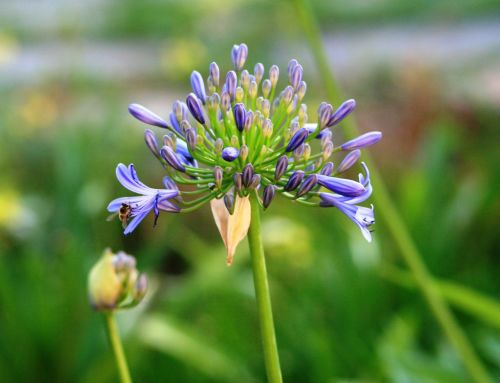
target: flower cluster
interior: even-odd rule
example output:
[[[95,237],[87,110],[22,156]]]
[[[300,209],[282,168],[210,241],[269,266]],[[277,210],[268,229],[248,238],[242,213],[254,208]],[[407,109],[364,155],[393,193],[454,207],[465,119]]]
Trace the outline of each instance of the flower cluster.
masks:
[[[212,200],[223,201],[229,215],[234,214],[237,199],[244,199],[251,193],[256,193],[263,208],[268,208],[277,193],[305,206],[336,207],[358,225],[367,241],[372,240],[369,228],[374,222],[373,208],[358,206],[373,193],[368,170],[363,162],[364,174],[359,175],[359,182],[339,177],[359,160],[361,148],[374,144],[381,139],[381,132],[370,132],[340,145],[334,145],[331,130],[355,109],[355,100],[348,100],[336,108],[324,101],[318,108],[316,123],[309,123],[307,106],[303,102],[307,87],[303,79],[303,67],[294,59],[289,62],[287,72],[288,84],[282,91],[278,90],[279,68],[275,65],[270,66],[267,79],[263,63],[257,63],[252,73],[244,68],[248,53],[247,45],[241,44],[233,46],[231,58],[234,69],[222,76],[216,62],[210,64],[206,81],[198,71],[192,72],[190,80],[193,92],[188,94],[184,102],[175,100],[167,120],[140,105],[131,103],[128,111],[141,122],[165,129],[166,133],[161,143],[151,129],[145,131],[145,144],[162,164],[168,175],[163,179],[164,189],[152,189],[139,181],[133,166],[118,165],[116,173],[122,185],[140,196],[117,198],[109,204],[108,211],[119,213],[123,223],[131,222],[125,228],[126,234],[132,231],[149,212],[153,211],[156,219],[160,211],[175,212],[189,212]],[[328,160],[334,152],[347,152],[345,157],[337,167]]]

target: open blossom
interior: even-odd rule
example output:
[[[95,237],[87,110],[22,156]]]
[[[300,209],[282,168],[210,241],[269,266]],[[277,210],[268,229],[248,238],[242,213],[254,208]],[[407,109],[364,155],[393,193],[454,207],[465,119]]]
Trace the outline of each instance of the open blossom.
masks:
[[[366,175],[360,175],[359,181],[341,177],[345,172],[356,164],[360,157],[360,149],[374,144],[382,138],[381,132],[369,132],[343,144],[334,143],[332,130],[353,112],[356,104],[351,98],[335,108],[324,101],[317,110],[317,123],[309,122],[308,108],[303,102],[307,89],[302,66],[294,59],[289,62],[287,70],[288,84],[281,91],[278,87],[280,71],[276,65],[271,66],[266,79],[264,64],[257,63],[252,71],[244,68],[249,49],[245,44],[233,45],[231,53],[233,69],[223,75],[215,61],[210,64],[206,81],[201,72],[193,71],[190,80],[192,90],[183,101],[176,101],[166,119],[138,104],[131,104],[128,111],[143,123],[164,129],[165,134],[161,142],[150,128],[145,131],[145,144],[166,169],[165,189],[154,189],[144,185],[138,179],[133,166],[118,165],[117,176],[122,185],[140,196],[118,198],[110,203],[108,210],[119,213],[124,204],[130,207],[129,215],[122,218],[131,222],[126,226],[125,233],[131,233],[149,212],[153,211],[156,220],[161,211],[174,212],[190,212],[211,201],[217,224],[228,249],[228,260],[232,259],[235,247],[231,237],[237,243],[244,237],[249,224],[247,203],[242,203],[252,192],[258,196],[265,210],[278,195],[305,206],[336,207],[360,228],[366,240],[372,240],[369,228],[374,222],[373,208],[358,206],[372,194],[368,168],[363,164]],[[348,152],[337,168],[330,160],[330,156],[340,152]],[[242,215],[236,221],[224,215]],[[229,233],[232,227],[237,227],[238,233]]]

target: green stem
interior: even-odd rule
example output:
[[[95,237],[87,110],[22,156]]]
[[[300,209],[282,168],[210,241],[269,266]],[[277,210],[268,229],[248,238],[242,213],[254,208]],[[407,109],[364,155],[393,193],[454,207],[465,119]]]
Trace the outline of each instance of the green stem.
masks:
[[[476,382],[491,382],[488,374],[465,334],[458,324],[435,284],[432,276],[428,270],[402,218],[390,198],[386,187],[379,173],[368,155],[364,154],[367,163],[370,163],[371,179],[377,190],[374,194],[374,199],[389,230],[400,250],[402,256],[412,273],[418,286],[447,337],[461,358],[471,377]],[[298,17],[306,34],[326,92],[333,103],[339,105],[343,100],[340,90],[331,71],[324,49],[318,24],[308,0],[294,0]],[[358,130],[353,119],[346,119],[343,123],[345,133],[348,139],[353,138],[359,134]]]
[[[121,383],[130,383],[132,382],[130,374],[128,368],[126,359],[120,338],[119,331],[115,316],[114,311],[108,311],[104,313],[106,328],[107,333],[110,344],[112,348],[120,378]]]
[[[251,199],[251,222],[248,234],[248,238],[251,256],[254,282],[261,331],[262,341],[266,370],[269,383],[282,383],[282,378],[274,327],[270,294],[268,282],[264,252],[261,234],[260,209],[256,194],[252,192]]]

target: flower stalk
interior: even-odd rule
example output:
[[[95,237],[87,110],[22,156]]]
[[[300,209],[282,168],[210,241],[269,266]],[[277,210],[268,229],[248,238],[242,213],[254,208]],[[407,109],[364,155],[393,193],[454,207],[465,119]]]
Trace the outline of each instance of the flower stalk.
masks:
[[[261,232],[260,209],[256,193],[252,193],[250,201],[251,209],[251,221],[248,233],[248,239],[250,250],[255,292],[257,303],[265,364],[268,381],[270,383],[282,383],[282,378],[280,364],[274,327],[271,300],[264,252]]]
[[[119,374],[121,383],[132,383],[132,381],[128,367],[125,355],[120,338],[119,331],[115,315],[114,310],[104,311],[103,314],[105,321],[106,332],[107,332],[109,342],[112,348],[116,364]]]

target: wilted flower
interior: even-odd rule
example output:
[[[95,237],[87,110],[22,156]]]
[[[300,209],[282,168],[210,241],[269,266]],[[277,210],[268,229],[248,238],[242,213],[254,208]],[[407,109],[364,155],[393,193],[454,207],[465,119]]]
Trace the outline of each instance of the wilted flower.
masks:
[[[110,249],[106,249],[101,257],[91,270],[88,277],[88,290],[90,302],[93,308],[97,310],[109,310],[132,307],[138,304],[143,298],[146,292],[148,285],[146,274],[139,274],[136,268],[136,261],[134,257],[123,252],[113,254]]]
[[[267,78],[262,63],[255,65],[253,73],[243,68],[249,52],[245,43],[232,47],[231,57],[234,69],[222,76],[216,63],[210,63],[206,85],[199,71],[194,71],[191,76],[192,93],[187,96],[185,102],[176,101],[167,121],[139,104],[132,104],[129,108],[131,114],[144,123],[167,129],[167,133],[162,149],[151,130],[147,129],[145,135],[146,144],[166,169],[169,177],[164,189],[151,189],[138,181],[132,166],[127,173],[124,165],[118,165],[117,174],[123,186],[143,196],[118,199],[110,203],[110,210],[119,209],[121,203],[131,206],[131,224],[125,229],[127,233],[133,230],[149,211],[153,210],[156,218],[160,211],[190,212],[210,201],[217,225],[228,249],[228,263],[232,260],[236,245],[246,234],[250,220],[248,195],[256,192],[266,209],[278,194],[305,206],[332,206],[338,208],[360,227],[366,239],[371,240],[369,228],[374,222],[372,209],[356,206],[368,198],[372,191],[368,172],[357,181],[338,177],[356,163],[360,155],[359,149],[373,144],[381,138],[381,132],[370,132],[344,144],[333,144],[331,130],[355,109],[355,100],[348,100],[336,108],[325,102],[318,107],[318,123],[308,123],[307,105],[301,103],[307,89],[302,66],[294,59],[287,65],[289,84],[281,92],[277,87],[280,71],[276,65],[271,66]],[[329,158],[332,154],[341,151],[349,152],[336,170]],[[190,186],[189,190],[179,190],[175,185]],[[321,187],[328,189],[331,193],[321,192]]]

